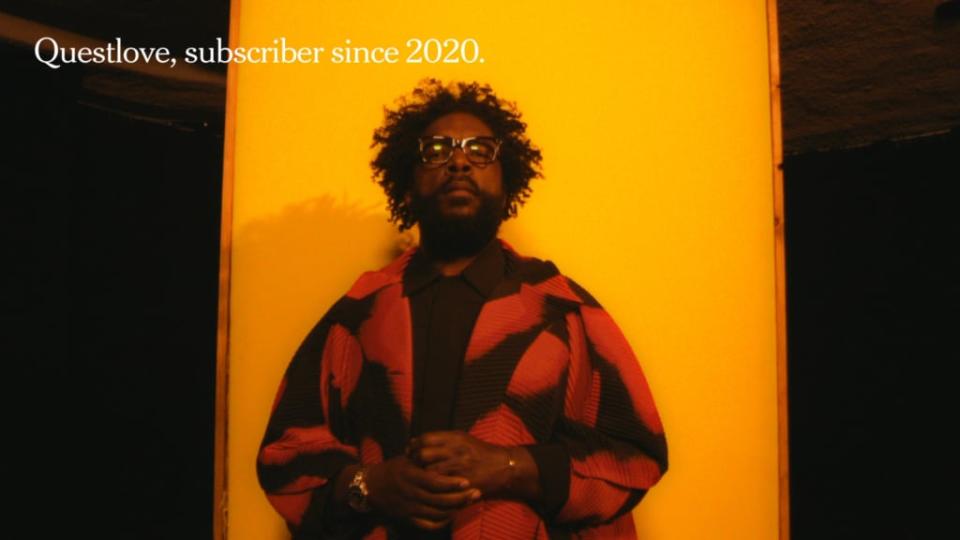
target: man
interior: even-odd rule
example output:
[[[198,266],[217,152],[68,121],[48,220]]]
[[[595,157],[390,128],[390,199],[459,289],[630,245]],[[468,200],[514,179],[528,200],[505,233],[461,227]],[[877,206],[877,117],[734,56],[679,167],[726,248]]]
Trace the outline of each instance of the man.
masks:
[[[501,220],[514,216],[529,194],[529,181],[539,175],[540,153],[525,136],[525,126],[514,106],[499,99],[488,86],[463,83],[447,86],[428,79],[386,116],[385,125],[374,133],[374,176],[386,191],[393,220],[403,229],[418,225],[421,243],[378,271],[365,273],[309,333],[285,372],[258,458],[260,485],[297,538],[560,538],[576,534],[586,538],[635,538],[631,510],[667,468],[666,445],[660,420],[639,365],[620,331],[594,298],[548,262],[521,256],[496,236]]]

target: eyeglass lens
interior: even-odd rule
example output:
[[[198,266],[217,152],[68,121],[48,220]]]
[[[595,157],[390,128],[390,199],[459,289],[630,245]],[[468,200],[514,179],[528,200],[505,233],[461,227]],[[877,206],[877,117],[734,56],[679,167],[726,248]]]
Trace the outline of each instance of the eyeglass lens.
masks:
[[[423,140],[421,155],[426,163],[446,163],[452,156],[457,147],[462,147],[468,160],[475,163],[490,163],[496,158],[497,146],[495,139],[483,137],[470,138],[463,141],[456,141],[449,137],[432,137]]]

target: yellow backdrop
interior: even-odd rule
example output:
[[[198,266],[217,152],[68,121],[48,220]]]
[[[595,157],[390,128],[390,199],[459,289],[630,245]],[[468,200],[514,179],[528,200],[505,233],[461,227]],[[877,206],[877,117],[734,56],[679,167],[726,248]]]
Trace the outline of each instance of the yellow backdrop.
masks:
[[[382,108],[426,77],[487,82],[522,108],[532,140],[543,149],[545,180],[535,181],[532,199],[502,233],[520,252],[550,259],[592,293],[620,324],[640,359],[660,410],[669,443],[670,470],[635,511],[639,537],[658,539],[773,539],[778,533],[778,468],[773,181],[766,1],[521,2],[496,0],[423,4],[388,1],[292,2],[233,0],[232,46],[269,46],[280,36],[293,46],[325,47],[328,56],[335,45],[398,46],[404,59],[408,38],[475,38],[483,64],[336,64],[330,63],[232,66],[227,179],[233,174],[229,308],[228,461],[228,539],[284,539],[287,532],[258,487],[255,474],[256,452],[282,371],[307,331],[362,270],[381,266],[391,257],[398,235],[386,221],[385,196],[370,179],[371,133],[382,120]]]

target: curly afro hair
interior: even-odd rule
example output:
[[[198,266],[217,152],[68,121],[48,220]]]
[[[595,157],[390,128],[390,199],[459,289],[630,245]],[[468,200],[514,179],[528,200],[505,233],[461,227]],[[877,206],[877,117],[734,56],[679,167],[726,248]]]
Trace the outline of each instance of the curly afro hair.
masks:
[[[525,135],[526,126],[514,103],[501,100],[488,85],[460,82],[446,85],[435,79],[425,79],[418,84],[411,96],[398,99],[396,111],[385,108],[385,123],[374,132],[372,148],[380,148],[372,164],[373,178],[384,190],[388,196],[392,222],[397,223],[401,231],[413,226],[417,221],[405,199],[412,186],[414,169],[419,162],[419,149],[418,138],[433,120],[450,113],[459,112],[470,113],[482,120],[502,142],[500,153],[505,201],[504,219],[516,216],[518,207],[522,205],[531,193],[530,180],[542,176],[540,169],[541,153]]]

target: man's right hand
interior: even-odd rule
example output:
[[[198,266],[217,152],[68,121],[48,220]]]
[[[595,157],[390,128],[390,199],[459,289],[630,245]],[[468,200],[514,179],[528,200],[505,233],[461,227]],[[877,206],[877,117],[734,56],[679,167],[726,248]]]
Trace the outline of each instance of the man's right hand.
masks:
[[[443,528],[451,521],[456,511],[479,499],[481,495],[479,490],[471,488],[467,479],[461,477],[449,476],[426,470],[409,460],[408,456],[402,455],[369,467],[367,472],[368,502],[372,508],[383,515],[406,520],[418,528],[432,530]]]

